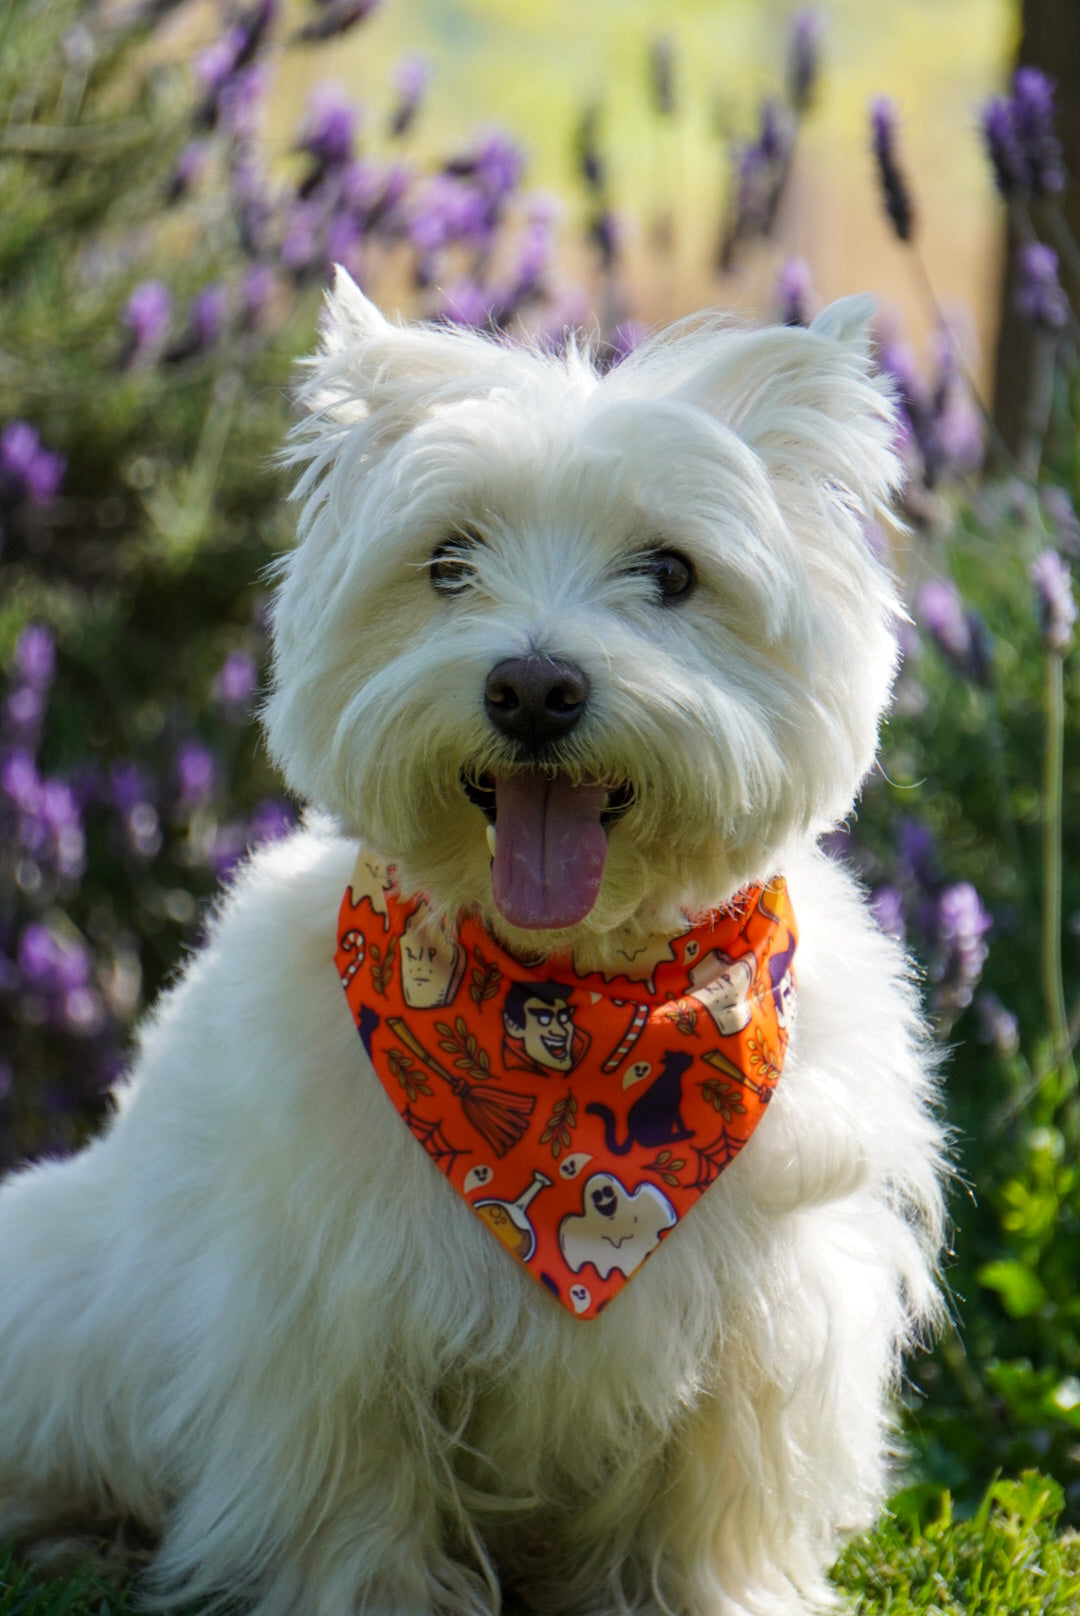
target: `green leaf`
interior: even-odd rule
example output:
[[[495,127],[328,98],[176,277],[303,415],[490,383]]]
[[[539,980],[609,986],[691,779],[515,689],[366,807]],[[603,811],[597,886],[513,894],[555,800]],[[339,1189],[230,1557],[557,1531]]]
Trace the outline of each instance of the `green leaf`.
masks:
[[[1019,1260],[995,1260],[982,1265],[977,1271],[977,1278],[980,1284],[998,1294],[1006,1311],[1014,1318],[1026,1318],[1037,1312],[1047,1302],[1047,1293],[1037,1274]]]
[[[1064,1506],[1064,1493],[1059,1484],[1052,1478],[1033,1471],[1025,1471],[1019,1480],[999,1480],[991,1489],[995,1501],[1008,1514],[1017,1517],[1026,1529],[1041,1521],[1053,1525]]]

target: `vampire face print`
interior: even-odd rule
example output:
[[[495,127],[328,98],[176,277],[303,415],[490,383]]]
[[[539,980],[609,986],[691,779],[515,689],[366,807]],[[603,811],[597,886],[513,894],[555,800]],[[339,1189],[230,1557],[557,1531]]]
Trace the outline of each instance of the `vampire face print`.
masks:
[[[582,1057],[590,1042],[588,1035],[573,1025],[572,988],[554,981],[514,983],[507,994],[503,1010],[504,1041],[503,1046],[503,1062],[510,1068],[570,1072]]]
[[[788,1029],[791,1020],[795,998],[795,986],[791,966],[796,946],[788,934],[788,948],[771,956],[767,962],[778,1024],[781,1028]]]
[[[590,1176],[583,1187],[583,1211],[581,1215],[567,1215],[560,1223],[558,1236],[561,1252],[569,1268],[576,1274],[589,1262],[605,1280],[614,1268],[629,1277],[659,1243],[663,1232],[673,1227],[677,1220],[676,1211],[665,1195],[653,1184],[646,1182],[631,1193],[613,1174],[598,1173]]]
[[[465,950],[448,938],[443,928],[433,921],[425,907],[421,905],[407,918],[400,944],[401,986],[405,1004],[412,1008],[430,1008],[443,1006],[453,1002],[465,968]]]
[[[699,1000],[712,1019],[721,1035],[730,1036],[744,1030],[750,1022],[752,1011],[748,1001],[757,971],[757,961],[750,951],[736,959],[715,949],[704,956],[690,971],[691,996]]]

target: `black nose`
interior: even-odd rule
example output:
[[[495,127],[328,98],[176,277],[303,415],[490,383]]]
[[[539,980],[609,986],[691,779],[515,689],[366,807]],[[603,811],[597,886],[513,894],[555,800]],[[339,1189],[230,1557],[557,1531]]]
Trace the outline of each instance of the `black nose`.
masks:
[[[584,714],[590,687],[585,672],[573,663],[538,654],[528,656],[504,660],[491,670],[485,684],[485,708],[491,721],[502,734],[536,751],[566,735]]]

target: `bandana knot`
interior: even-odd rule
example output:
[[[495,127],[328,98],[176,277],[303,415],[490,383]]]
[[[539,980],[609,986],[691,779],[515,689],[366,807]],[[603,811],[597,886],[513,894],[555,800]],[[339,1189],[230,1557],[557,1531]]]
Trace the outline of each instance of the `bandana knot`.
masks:
[[[340,908],[335,961],[357,1029],[381,1084],[416,1141],[503,1245],[554,1298],[580,1318],[596,1317],[741,1150],[765,1112],[783,1066],[794,1002],[795,923],[783,878],[742,890],[721,912],[614,953],[611,967],[582,974],[567,954],[532,963],[512,956],[474,916],[464,916],[452,933],[436,922],[421,896],[403,897],[394,888],[393,869],[362,852]]]

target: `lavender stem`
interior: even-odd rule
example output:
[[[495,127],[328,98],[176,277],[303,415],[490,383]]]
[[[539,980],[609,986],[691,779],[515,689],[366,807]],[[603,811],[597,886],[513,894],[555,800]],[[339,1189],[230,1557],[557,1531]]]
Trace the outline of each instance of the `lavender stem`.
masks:
[[[1071,1102],[1076,1092],[1076,1072],[1071,1052],[1062,973],[1061,948],[1062,904],[1062,803],[1065,714],[1063,669],[1064,653],[1049,648],[1046,653],[1046,730],[1043,791],[1043,835],[1042,980],[1043,996],[1056,1060],[1063,1079],[1064,1097]],[[1076,1121],[1071,1106],[1066,1114],[1069,1135],[1075,1143]]]

